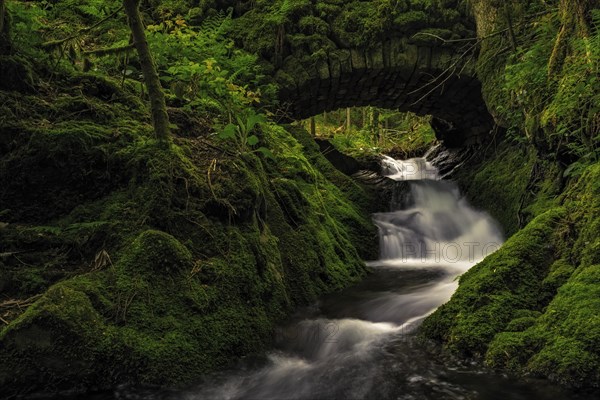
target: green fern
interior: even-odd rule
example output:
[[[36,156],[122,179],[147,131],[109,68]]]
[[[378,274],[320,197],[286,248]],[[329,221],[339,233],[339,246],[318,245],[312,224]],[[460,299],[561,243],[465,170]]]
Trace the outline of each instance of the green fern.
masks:
[[[232,16],[232,11],[227,12],[220,10],[217,14],[207,17],[203,22],[200,28],[200,31],[205,38],[211,40],[215,40],[223,38],[224,36],[229,30],[231,26]]]

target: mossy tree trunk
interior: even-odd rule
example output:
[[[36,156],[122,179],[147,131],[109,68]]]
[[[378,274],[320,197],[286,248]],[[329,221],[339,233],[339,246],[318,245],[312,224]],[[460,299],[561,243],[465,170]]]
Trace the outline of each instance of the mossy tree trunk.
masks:
[[[11,48],[9,29],[8,12],[6,8],[6,0],[0,0],[0,55],[4,55],[10,53]]]
[[[570,39],[574,34],[583,39],[587,47],[589,47],[590,28],[587,20],[588,8],[590,5],[587,0],[561,0],[559,4],[559,10],[561,22],[561,27],[556,39],[552,53],[549,61],[548,70],[549,76],[557,75],[561,70],[570,48]],[[590,50],[586,48],[586,56],[590,64]]]
[[[145,29],[140,15],[139,8],[140,0],[123,0],[124,9],[127,15],[134,42],[139,58],[144,79],[147,88],[151,106],[152,120],[156,137],[161,141],[165,142],[170,138],[169,120],[166,108],[165,97],[154,62],[152,55],[149,48],[145,33]]]

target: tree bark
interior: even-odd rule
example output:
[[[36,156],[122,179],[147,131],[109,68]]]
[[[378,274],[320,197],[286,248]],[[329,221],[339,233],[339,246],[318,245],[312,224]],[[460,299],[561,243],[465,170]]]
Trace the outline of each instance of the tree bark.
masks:
[[[10,53],[11,48],[9,28],[7,11],[6,6],[6,0],[0,0],[0,55],[5,55]]]
[[[4,30],[4,22],[6,7],[5,0],[0,0],[0,32],[1,34]]]
[[[560,73],[568,53],[572,50],[569,39],[574,35],[583,40],[585,48],[585,55],[586,61],[593,69],[592,51],[589,38],[591,34],[589,16],[589,11],[594,8],[597,8],[600,2],[597,0],[592,1],[586,0],[561,0],[559,4],[559,13],[561,21],[561,27],[556,39],[552,53],[549,62],[548,71],[549,77]]]
[[[371,108],[370,125],[370,126],[373,138],[375,143],[378,144],[380,139],[379,120],[379,112],[380,111],[373,107]]]
[[[346,119],[347,129],[347,133],[350,133],[351,127],[351,108],[347,107],[349,108],[346,108]]]
[[[140,0],[123,0],[124,9],[127,16],[129,25],[132,33],[134,44],[138,54],[145,83],[147,88],[150,101],[153,125],[156,137],[161,141],[167,141],[170,136],[169,120],[166,108],[165,96],[162,88],[153,58],[149,48],[145,33],[145,29],[140,15],[139,8]]]
[[[507,1],[504,5],[504,9],[507,22],[507,27],[511,44],[511,45],[513,52],[517,52],[517,42],[512,20],[512,17],[510,7],[510,5]]]

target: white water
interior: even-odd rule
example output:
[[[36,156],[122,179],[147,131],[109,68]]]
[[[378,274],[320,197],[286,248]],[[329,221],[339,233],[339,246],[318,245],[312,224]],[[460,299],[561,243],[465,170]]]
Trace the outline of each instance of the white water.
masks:
[[[498,249],[503,242],[503,237],[498,225],[487,213],[473,209],[461,195],[456,184],[449,181],[441,181],[437,170],[427,160],[419,158],[402,161],[385,156],[382,162],[384,172],[389,178],[400,181],[410,181],[410,193],[406,194],[405,202],[409,205],[391,212],[374,214],[374,222],[379,229],[380,241],[380,260],[368,263],[372,267],[411,268],[438,268],[444,271],[445,277],[429,286],[410,294],[408,300],[414,308],[419,308],[424,312],[404,323],[412,326],[449,300],[458,286],[456,278],[489,254]]]
[[[383,363],[399,359],[399,355],[390,356],[385,349],[418,326],[420,321],[449,299],[457,287],[456,278],[502,243],[502,236],[495,222],[486,214],[471,208],[453,183],[438,180],[438,172],[424,159],[399,161],[386,157],[383,162],[383,173],[393,179],[410,181],[410,192],[403,202],[409,205],[391,212],[375,214],[373,219],[380,232],[380,260],[368,264],[385,277],[376,283],[376,288],[367,287],[356,301],[344,300],[334,304],[334,317],[307,318],[282,329],[280,335],[282,350],[269,355],[267,365],[256,370],[228,375],[220,385],[198,388],[184,396],[188,399],[212,398],[227,399],[303,399],[326,398],[369,398],[380,389],[377,383],[385,374]],[[414,271],[421,281],[403,286],[393,280],[397,270]],[[413,385],[425,372],[409,377],[406,384]]]

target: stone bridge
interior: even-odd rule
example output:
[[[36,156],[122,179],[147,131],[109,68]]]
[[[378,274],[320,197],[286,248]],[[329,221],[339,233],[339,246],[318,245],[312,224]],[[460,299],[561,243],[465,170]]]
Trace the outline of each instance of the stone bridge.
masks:
[[[302,119],[338,108],[368,105],[434,116],[432,127],[447,146],[455,146],[480,141],[492,128],[493,120],[488,112],[481,94],[481,85],[476,75],[475,65],[478,52],[476,39],[475,23],[462,0],[385,0],[355,1],[277,0],[267,5],[259,1],[236,18],[238,30],[237,40],[244,47],[259,54],[270,65],[273,76],[281,88],[279,97],[291,118]]]

